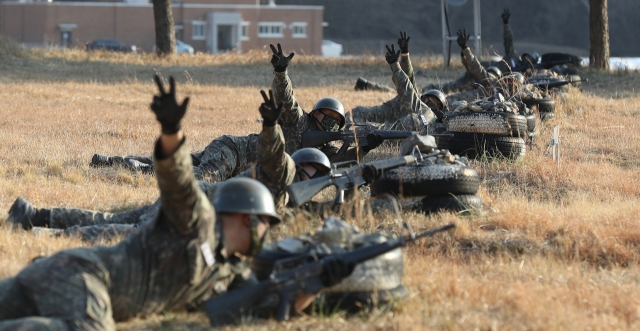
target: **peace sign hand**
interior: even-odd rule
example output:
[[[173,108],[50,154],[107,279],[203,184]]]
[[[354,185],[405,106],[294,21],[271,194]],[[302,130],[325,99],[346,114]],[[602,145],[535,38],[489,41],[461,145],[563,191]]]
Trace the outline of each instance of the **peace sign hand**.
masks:
[[[390,49],[389,45],[386,45],[387,53],[385,54],[385,58],[388,64],[390,65],[399,61],[399,57],[400,57],[401,52],[399,49],[396,53],[395,47],[396,46],[392,44]]]
[[[462,29],[457,32],[458,37],[457,40],[458,45],[463,49],[467,47],[467,43],[471,36],[466,33],[466,29]]]
[[[271,63],[274,68],[275,72],[282,72],[286,71],[287,66],[295,54],[292,52],[289,56],[285,57],[282,50],[281,46],[278,42],[277,47],[278,45],[277,51],[273,44],[270,44],[270,47],[273,52]]]
[[[265,102],[261,104],[259,108],[259,111],[263,119],[263,126],[273,127],[277,122],[282,112],[283,104],[281,101],[276,107],[275,99],[271,90],[269,90],[269,96],[268,98],[264,90],[260,90],[261,94]]]
[[[184,116],[189,102],[189,97],[186,97],[180,106],[177,102],[175,94],[176,92],[175,81],[172,75],[169,79],[170,89],[168,94],[166,92],[160,76],[156,74],[154,78],[159,90],[159,95],[154,95],[152,104],[150,105],[151,109],[155,114],[158,121],[161,125],[163,134],[174,134],[181,129],[181,120]]]

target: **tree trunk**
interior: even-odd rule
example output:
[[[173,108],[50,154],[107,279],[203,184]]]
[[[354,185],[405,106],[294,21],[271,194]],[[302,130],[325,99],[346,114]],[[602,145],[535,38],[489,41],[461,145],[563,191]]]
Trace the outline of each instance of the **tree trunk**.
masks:
[[[159,56],[174,54],[176,49],[175,32],[171,6],[171,0],[153,0],[153,5],[156,39],[156,51]]]
[[[610,56],[609,37],[608,14],[608,0],[590,0],[590,20],[590,67],[592,68],[609,70],[609,60]]]

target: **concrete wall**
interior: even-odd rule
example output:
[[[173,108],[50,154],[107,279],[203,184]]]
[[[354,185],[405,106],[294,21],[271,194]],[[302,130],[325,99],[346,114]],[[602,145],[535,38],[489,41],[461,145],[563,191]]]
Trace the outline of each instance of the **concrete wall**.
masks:
[[[77,24],[76,28],[72,30],[72,47],[83,47],[85,43],[98,39],[117,39],[125,43],[135,45],[143,51],[151,51],[155,42],[155,33],[152,8],[151,4],[99,3],[73,2],[31,3],[0,2],[0,32],[22,43],[34,45],[59,45],[61,40],[58,24]],[[272,43],[280,43],[287,49],[306,54],[320,54],[323,35],[322,27],[323,17],[323,8],[307,6],[258,6],[254,5],[232,5],[198,4],[189,3],[173,5],[174,24],[183,26],[183,30],[177,30],[177,37],[184,42],[193,46],[196,51],[206,51],[206,40],[192,40],[193,21],[205,21],[209,12],[240,12],[244,21],[249,22],[248,31],[248,40],[241,42],[241,50],[246,51],[252,49],[260,49]],[[258,38],[258,25],[259,21],[282,22],[286,25],[282,38]],[[292,22],[307,22],[307,38],[293,38],[290,26]]]

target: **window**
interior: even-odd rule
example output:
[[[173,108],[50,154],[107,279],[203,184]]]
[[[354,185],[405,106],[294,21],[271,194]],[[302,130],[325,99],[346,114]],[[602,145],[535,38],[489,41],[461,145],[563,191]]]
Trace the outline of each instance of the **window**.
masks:
[[[307,22],[295,22],[291,24],[291,28],[293,32],[292,35],[293,38],[307,38],[306,30],[307,26]]]
[[[193,21],[192,24],[192,39],[195,40],[202,40],[206,39],[205,31],[206,25],[206,21]]]
[[[283,38],[283,31],[285,24],[281,22],[259,22],[258,25],[258,38]]]
[[[249,36],[249,28],[250,22],[243,21],[242,23],[241,21],[241,33],[240,40],[241,40],[245,41],[250,39]]]

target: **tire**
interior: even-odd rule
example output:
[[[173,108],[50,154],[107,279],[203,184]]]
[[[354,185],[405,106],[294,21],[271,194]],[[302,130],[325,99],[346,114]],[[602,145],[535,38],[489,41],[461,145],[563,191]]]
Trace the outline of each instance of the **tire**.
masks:
[[[450,195],[444,196],[432,196],[426,197],[421,200],[421,211],[425,213],[435,213],[441,211],[461,212],[480,209],[483,205],[481,198],[476,195],[460,195],[454,196]]]
[[[404,197],[434,195],[459,194],[475,194],[479,186],[479,177],[476,171],[472,168],[456,163],[454,164],[413,165],[396,168],[385,171],[381,177],[370,185],[371,193],[372,196],[387,193]]]
[[[462,112],[458,113],[450,113],[444,116],[443,122],[446,124],[447,131],[465,132],[491,134],[519,137],[527,137],[527,122],[525,117],[518,114],[503,112]]]
[[[406,288],[402,285],[392,289],[361,292],[335,293],[331,292],[327,293],[322,292],[317,295],[315,301],[316,306],[326,313],[330,313],[338,309],[347,311],[349,313],[356,313],[364,309],[369,310],[380,305],[390,304],[405,298],[408,296]]]
[[[438,148],[447,149],[453,154],[463,155],[471,158],[475,158],[484,154],[493,157],[506,157],[510,159],[518,160],[524,157],[526,149],[525,142],[523,138],[501,136],[494,135],[454,132],[447,131],[443,134],[453,134],[453,137],[443,136],[435,136]]]
[[[537,122],[538,116],[534,113],[533,113],[526,116],[528,136],[531,137],[535,136],[537,131]]]
[[[542,99],[522,99],[522,103],[523,102],[530,108],[537,106],[539,112],[555,112],[556,108],[556,101],[548,98],[544,98]]]
[[[567,63],[578,67],[581,65],[582,61],[581,57],[572,54],[562,53],[546,53],[542,55],[540,61],[542,64],[550,62],[561,61],[567,61]]]

